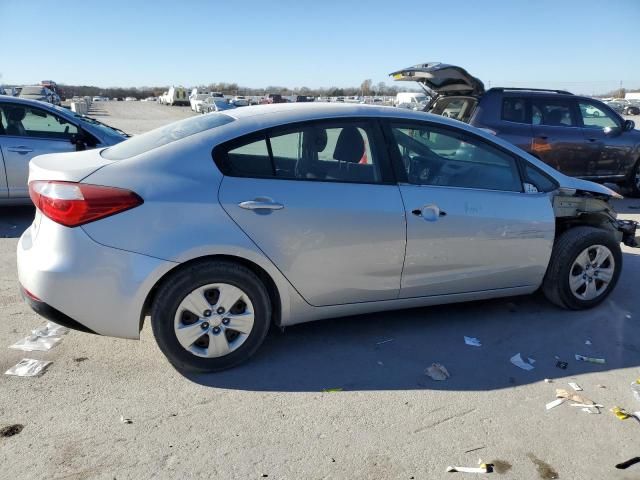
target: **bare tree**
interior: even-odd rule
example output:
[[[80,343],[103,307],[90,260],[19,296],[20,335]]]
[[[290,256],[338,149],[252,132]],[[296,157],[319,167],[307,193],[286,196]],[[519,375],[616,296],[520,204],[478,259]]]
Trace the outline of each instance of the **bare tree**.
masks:
[[[367,96],[371,94],[372,81],[371,79],[367,79],[362,82],[362,83],[360,87],[363,96]]]

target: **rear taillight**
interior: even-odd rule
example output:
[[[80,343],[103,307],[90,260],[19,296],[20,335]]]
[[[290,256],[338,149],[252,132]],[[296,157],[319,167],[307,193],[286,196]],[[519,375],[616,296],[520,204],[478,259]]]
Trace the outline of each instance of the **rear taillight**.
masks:
[[[135,207],[143,203],[142,199],[135,193],[125,189],[80,183],[57,181],[31,181],[29,185],[29,193],[34,204],[45,216],[58,223],[68,227],[75,227],[116,214]]]

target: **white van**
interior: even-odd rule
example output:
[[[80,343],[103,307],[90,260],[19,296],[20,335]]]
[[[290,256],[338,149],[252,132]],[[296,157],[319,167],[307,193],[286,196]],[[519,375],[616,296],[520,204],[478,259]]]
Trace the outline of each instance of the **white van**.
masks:
[[[395,102],[396,106],[410,109],[415,110],[421,110],[427,105],[429,98],[425,93],[411,92],[399,92],[396,97]]]
[[[168,105],[182,105],[186,106],[189,105],[189,100],[187,91],[184,87],[178,86],[172,86],[169,90],[167,94],[165,103]]]

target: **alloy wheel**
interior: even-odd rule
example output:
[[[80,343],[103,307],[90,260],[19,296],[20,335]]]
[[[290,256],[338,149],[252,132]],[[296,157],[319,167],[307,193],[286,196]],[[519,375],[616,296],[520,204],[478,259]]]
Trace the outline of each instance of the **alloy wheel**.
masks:
[[[577,298],[581,300],[593,300],[605,292],[613,278],[615,269],[615,261],[612,253],[606,246],[600,245],[591,245],[582,251],[576,258],[570,270],[569,277],[569,284],[572,294]]]

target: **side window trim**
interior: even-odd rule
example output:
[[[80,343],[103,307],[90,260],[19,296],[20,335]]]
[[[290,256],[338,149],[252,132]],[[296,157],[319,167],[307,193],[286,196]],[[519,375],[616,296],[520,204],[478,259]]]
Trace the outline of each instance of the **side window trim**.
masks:
[[[411,119],[392,117],[384,117],[381,121],[389,156],[393,164],[397,179],[399,184],[433,188],[443,188],[456,189],[477,190],[507,193],[520,193],[525,194],[523,185],[524,181],[523,169],[520,164],[523,159],[499,145],[492,144],[482,137],[472,132],[464,132],[470,139],[479,144],[487,146],[496,150],[509,157],[515,164],[520,186],[520,191],[499,190],[484,188],[452,186],[440,185],[421,185],[409,183],[407,173],[400,152],[399,148],[393,134],[391,124],[395,122],[407,125],[416,125],[417,128],[424,127],[442,131],[457,137],[461,135],[458,131],[446,125],[427,121],[419,121]]]

